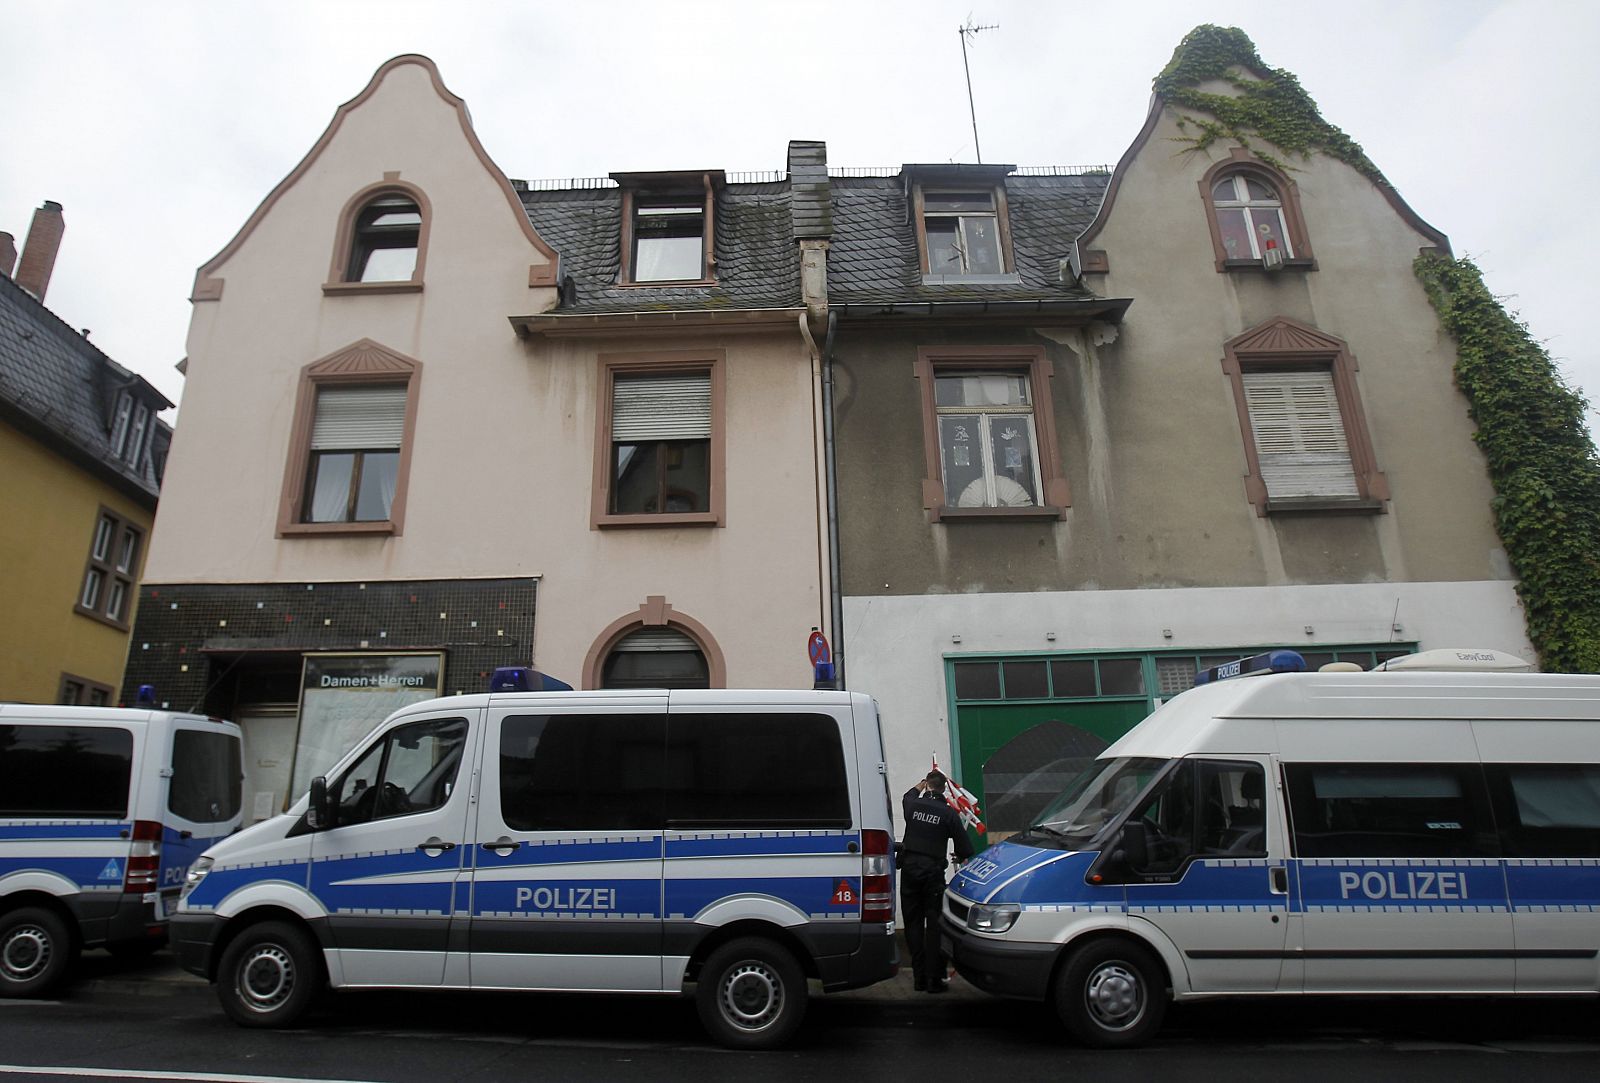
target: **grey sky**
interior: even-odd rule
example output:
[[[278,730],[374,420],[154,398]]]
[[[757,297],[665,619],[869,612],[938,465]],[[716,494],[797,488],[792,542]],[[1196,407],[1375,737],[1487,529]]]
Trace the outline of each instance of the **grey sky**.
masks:
[[[657,168],[782,169],[789,138],[825,139],[831,165],[883,166],[974,157],[957,28],[968,19],[1000,27],[976,37],[969,56],[985,161],[1032,165],[1113,164],[1139,131],[1152,82],[1185,32],[1202,21],[1242,27],[1268,64],[1295,72],[1329,119],[1357,140],[1416,210],[1484,269],[1489,283],[1546,343],[1571,383],[1600,404],[1600,347],[1581,324],[1589,303],[1583,264],[1600,241],[1586,186],[1600,175],[1600,148],[1589,129],[1593,54],[1600,41],[1600,5],[1579,0],[1452,0],[1062,3],[965,0],[518,3],[460,0],[448,3],[283,0],[219,3],[1,0],[0,227],[22,243],[34,208],[47,198],[63,203],[68,228],[46,303],[113,357],[179,400],[193,271],[226,243],[384,59],[411,51],[432,56],[450,89],[466,100],[486,150],[510,176],[533,180]]]

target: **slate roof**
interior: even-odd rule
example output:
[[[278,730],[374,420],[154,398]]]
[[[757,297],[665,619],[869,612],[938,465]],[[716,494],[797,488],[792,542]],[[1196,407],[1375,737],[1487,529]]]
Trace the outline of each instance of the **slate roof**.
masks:
[[[174,405],[141,377],[120,366],[5,275],[0,275],[0,419],[31,435],[146,506],[155,507],[172,430],[153,413]],[[138,469],[112,454],[110,442],[112,421],[119,394],[125,389],[152,408],[152,430]]]
[[[563,314],[591,314],[685,310],[797,308],[801,306],[798,259],[792,230],[790,185],[786,182],[729,183],[716,189],[714,209],[715,286],[618,287],[622,222],[622,189],[525,190],[519,193],[533,228],[561,256],[560,275],[572,283],[555,312]]]
[[[1093,219],[1110,178],[1106,173],[1056,176],[1009,176],[1004,180],[1017,283],[924,285],[914,223],[908,204],[907,186],[903,177],[836,177],[831,180],[834,213],[828,288],[830,303],[884,303],[983,300],[1088,300],[1095,296],[1085,289],[1063,285],[1058,267],[1074,240]]]

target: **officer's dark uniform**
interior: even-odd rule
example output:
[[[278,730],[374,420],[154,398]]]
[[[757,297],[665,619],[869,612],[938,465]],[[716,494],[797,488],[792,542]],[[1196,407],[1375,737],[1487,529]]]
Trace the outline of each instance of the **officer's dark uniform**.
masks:
[[[946,802],[943,794],[930,791],[920,795],[914,786],[901,799],[906,822],[900,865],[902,910],[917,989],[943,990],[946,970],[939,925],[944,890],[947,841],[954,844],[958,861],[966,861],[974,851],[957,811]]]

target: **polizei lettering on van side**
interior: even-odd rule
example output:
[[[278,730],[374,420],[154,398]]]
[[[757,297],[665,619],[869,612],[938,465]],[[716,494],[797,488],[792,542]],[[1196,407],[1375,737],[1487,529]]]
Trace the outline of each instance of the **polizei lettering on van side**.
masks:
[[[1389,870],[1364,872],[1349,871],[1338,874],[1341,898],[1350,899],[1357,892],[1369,899],[1448,901],[1466,900],[1468,896],[1465,874],[1461,872],[1406,871],[1402,872]]]
[[[519,910],[527,908],[542,911],[587,911],[615,909],[615,888],[565,887],[517,887],[515,894],[515,904]]]

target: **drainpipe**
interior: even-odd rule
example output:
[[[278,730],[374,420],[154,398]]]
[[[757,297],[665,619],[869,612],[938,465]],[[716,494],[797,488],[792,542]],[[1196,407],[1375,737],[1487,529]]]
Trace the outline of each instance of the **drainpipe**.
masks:
[[[834,633],[833,654],[837,679],[841,688],[848,688],[845,664],[846,649],[843,623],[837,478],[833,405],[833,347],[838,319],[837,312],[829,311],[821,358],[823,381],[823,411],[829,556],[832,569],[831,582],[831,616]]]

